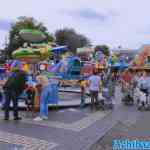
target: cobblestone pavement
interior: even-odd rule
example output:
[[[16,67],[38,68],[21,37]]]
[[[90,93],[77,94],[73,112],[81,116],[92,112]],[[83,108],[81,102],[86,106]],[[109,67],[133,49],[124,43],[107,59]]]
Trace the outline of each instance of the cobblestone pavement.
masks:
[[[2,112],[0,112],[0,149],[7,150],[25,150],[23,149],[32,150],[89,150],[90,146],[92,150],[104,150],[107,148],[111,148],[111,142],[113,137],[108,137],[111,135],[106,133],[113,132],[114,136],[118,132],[115,128],[125,131],[134,126],[141,116],[144,115],[137,111],[135,107],[128,107],[122,106],[120,102],[121,96],[119,87],[116,91],[116,99],[113,101],[115,105],[115,109],[112,111],[103,111],[99,110],[91,111],[90,107],[83,108],[85,109],[74,108],[52,111],[49,112],[49,117],[48,121],[35,122],[32,117],[28,116],[28,118],[24,112],[22,112],[23,120],[19,122],[11,120],[9,121],[2,121]],[[99,145],[98,149],[93,148],[95,145]],[[11,145],[11,148],[5,145],[9,144]],[[106,147],[102,147],[104,142]],[[104,139],[99,139],[104,136]],[[100,142],[100,144],[97,144],[97,141]],[[108,143],[107,138],[110,139]]]
[[[13,144],[20,145],[23,147],[19,149],[28,150],[50,150],[57,146],[57,144],[56,143],[52,143],[42,140],[37,139],[24,136],[19,135],[6,132],[2,131],[0,131],[0,141],[3,142]]]

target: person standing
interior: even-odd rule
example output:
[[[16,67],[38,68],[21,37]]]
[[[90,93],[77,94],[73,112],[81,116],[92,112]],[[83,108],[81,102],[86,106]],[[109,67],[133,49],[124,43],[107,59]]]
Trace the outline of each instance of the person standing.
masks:
[[[116,83],[116,76],[115,72],[113,72],[110,74],[110,78],[108,79],[109,81],[109,92],[111,97],[115,97],[115,93]]]
[[[133,81],[133,77],[130,70],[127,70],[123,72],[121,78],[121,82],[122,86],[121,84],[122,88],[122,93],[125,93],[127,85],[131,85],[131,84]]]
[[[47,77],[43,75],[40,75],[36,77],[36,79],[38,83],[39,84],[41,85],[41,89],[40,100],[40,116],[39,116],[35,118],[34,117],[34,121],[37,121],[48,120],[48,102],[51,91],[51,86]]]
[[[24,71],[20,70],[18,70],[18,69],[14,71],[8,79],[3,87],[5,95],[5,99],[4,110],[5,108],[4,112],[5,112],[4,116],[4,120],[9,120],[9,116],[10,106],[11,100],[13,103],[14,119],[15,120],[21,120],[21,117],[19,117],[18,110],[18,99],[17,99],[19,96],[23,91],[25,87],[26,79],[26,73]]]
[[[91,106],[93,109],[95,105],[96,106],[98,102],[98,94],[100,90],[100,83],[101,79],[97,72],[94,70],[93,73],[94,74],[90,76],[88,81],[90,93],[91,95]]]
[[[142,74],[142,75],[139,79],[138,85],[140,89],[146,93],[147,93],[148,81],[147,83],[148,79],[147,81],[148,78],[147,73],[145,70]]]

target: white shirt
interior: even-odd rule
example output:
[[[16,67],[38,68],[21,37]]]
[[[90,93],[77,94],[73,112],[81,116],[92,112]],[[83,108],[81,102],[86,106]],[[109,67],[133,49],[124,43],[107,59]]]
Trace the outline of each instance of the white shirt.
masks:
[[[91,75],[93,76],[89,77],[89,90],[94,91],[99,91],[100,87],[100,82],[101,78],[97,75]]]

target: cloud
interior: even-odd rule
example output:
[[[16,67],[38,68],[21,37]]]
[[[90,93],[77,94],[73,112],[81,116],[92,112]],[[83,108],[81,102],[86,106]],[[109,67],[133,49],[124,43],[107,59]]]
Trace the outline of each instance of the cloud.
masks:
[[[79,18],[89,20],[89,21],[94,20],[102,22],[104,22],[108,20],[109,20],[110,17],[114,16],[114,14],[108,13],[107,14],[105,13],[99,12],[95,10],[86,8],[85,9],[73,10],[69,11],[65,11],[65,15],[66,14],[70,16]]]
[[[8,31],[10,29],[12,21],[10,20],[4,19],[0,19],[0,30]]]

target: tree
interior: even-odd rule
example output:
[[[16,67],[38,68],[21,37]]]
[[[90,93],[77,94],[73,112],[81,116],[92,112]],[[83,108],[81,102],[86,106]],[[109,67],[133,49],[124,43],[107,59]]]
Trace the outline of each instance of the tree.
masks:
[[[7,55],[11,56],[11,54],[12,52],[20,47],[24,46],[22,45],[27,41],[25,41],[20,37],[19,33],[21,29],[34,29],[39,30],[45,33],[47,37],[44,42],[50,42],[54,40],[53,36],[50,34],[49,33],[47,29],[43,24],[43,23],[36,21],[34,18],[30,17],[20,17],[19,16],[18,21],[11,25],[11,28],[9,32],[9,41],[7,49],[6,47],[7,51]]]
[[[73,52],[74,53],[76,53],[77,48],[83,47],[89,45],[90,43],[89,39],[83,35],[76,33],[77,32],[73,29],[65,28],[64,29],[60,29],[55,32],[56,43],[59,45],[67,45],[69,50]]]
[[[109,56],[110,54],[109,47],[106,45],[98,45],[94,48],[95,50],[95,52],[100,51],[102,51],[104,55]]]

